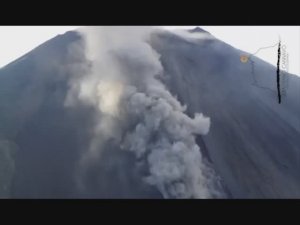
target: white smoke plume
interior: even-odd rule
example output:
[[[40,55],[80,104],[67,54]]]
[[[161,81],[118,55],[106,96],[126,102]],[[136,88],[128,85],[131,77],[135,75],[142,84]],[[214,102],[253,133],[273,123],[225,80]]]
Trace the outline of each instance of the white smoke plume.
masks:
[[[89,73],[73,79],[71,83],[71,90],[66,101],[66,106],[71,106],[80,101],[95,107],[98,114],[90,145],[84,154],[80,163],[81,168],[86,167],[91,161],[101,156],[101,150],[107,141],[113,140],[123,151],[130,151],[134,153],[138,164],[148,165],[149,175],[144,178],[145,182],[156,187],[165,198],[209,198],[221,195],[214,186],[216,179],[214,172],[203,159],[198,145],[195,140],[195,135],[205,135],[209,130],[210,120],[201,114],[195,114],[193,119],[185,114],[185,108],[166,88],[159,78],[164,73],[159,54],[149,44],[150,33],[156,30],[150,27],[87,27],[82,30],[85,40],[87,57],[91,64],[91,69]]]

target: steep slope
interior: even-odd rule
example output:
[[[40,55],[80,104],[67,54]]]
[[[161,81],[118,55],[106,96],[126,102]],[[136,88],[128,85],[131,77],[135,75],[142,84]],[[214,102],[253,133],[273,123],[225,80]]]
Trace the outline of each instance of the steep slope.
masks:
[[[238,58],[244,53],[218,40],[180,41],[172,42],[173,35],[162,35],[159,40],[154,41],[156,48],[162,55],[162,62],[168,77],[165,81],[173,93],[178,95],[179,99],[187,105],[190,113],[201,111],[211,118],[211,125],[210,132],[203,138],[207,149],[215,167],[233,196],[237,198],[291,198],[300,197],[299,189],[300,181],[299,165],[300,137],[299,133],[300,123],[299,117],[300,113],[299,95],[300,85],[300,79],[296,76],[284,74],[288,77],[288,85],[282,105],[277,103],[276,94],[276,68],[260,60],[255,57],[255,74],[261,86],[269,89],[261,88],[253,84],[253,76],[250,65],[241,63]]]

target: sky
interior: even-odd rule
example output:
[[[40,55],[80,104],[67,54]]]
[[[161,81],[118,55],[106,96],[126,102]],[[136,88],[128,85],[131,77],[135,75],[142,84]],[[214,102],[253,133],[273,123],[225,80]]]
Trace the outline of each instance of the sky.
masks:
[[[217,38],[233,46],[234,47],[249,53],[252,54],[256,52],[260,48],[268,47],[273,46],[278,42],[280,37],[282,47],[284,47],[288,56],[289,65],[288,72],[293,74],[300,75],[300,26],[199,26],[203,29],[209,32]],[[269,48],[260,50],[256,55],[258,57],[270,63],[275,66],[277,63],[277,47],[272,47],[274,48]],[[167,29],[179,29],[183,27],[178,26],[173,27],[167,27]],[[185,26],[186,29],[191,29],[196,26]]]
[[[259,48],[271,46],[277,43],[280,37],[282,46],[284,44],[289,60],[289,67],[288,72],[295,74],[300,75],[300,26],[199,26],[209,32],[217,38],[237,48],[250,53],[250,54],[256,52]],[[59,34],[63,34],[67,31],[77,29],[79,26],[0,26],[0,67],[4,66],[14,60],[20,57],[39,45]],[[258,57],[276,66],[277,58],[277,47],[260,50],[256,55]],[[196,26],[165,26],[164,28],[171,30],[176,29],[191,29]]]

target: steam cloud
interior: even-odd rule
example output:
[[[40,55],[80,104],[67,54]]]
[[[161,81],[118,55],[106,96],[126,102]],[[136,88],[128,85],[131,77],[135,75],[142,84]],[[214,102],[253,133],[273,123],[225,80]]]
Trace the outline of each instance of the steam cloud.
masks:
[[[185,114],[185,107],[168,91],[160,79],[163,74],[163,67],[159,60],[160,56],[149,44],[150,36],[155,29],[148,27],[89,27],[82,30],[85,41],[87,58],[91,64],[89,72],[73,78],[70,84],[71,88],[65,103],[69,108],[80,102],[94,107],[97,112],[97,118],[90,144],[82,156],[80,163],[80,168],[83,172],[91,161],[101,157],[102,150],[108,141],[112,141],[118,145],[121,150],[133,152],[136,157],[136,166],[142,165],[147,167],[148,175],[143,178],[145,182],[156,187],[165,198],[208,198],[221,196],[215,185],[217,178],[214,172],[202,157],[200,149],[195,140],[195,135],[205,135],[209,130],[210,120],[201,114],[196,113],[193,119]]]

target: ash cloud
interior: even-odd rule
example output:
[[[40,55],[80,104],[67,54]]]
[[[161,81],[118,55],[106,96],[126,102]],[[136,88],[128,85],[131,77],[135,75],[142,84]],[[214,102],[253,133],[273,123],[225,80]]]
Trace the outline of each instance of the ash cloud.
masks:
[[[136,168],[147,168],[142,178],[143,182],[158,189],[164,198],[205,198],[220,197],[221,193],[215,185],[218,179],[213,170],[203,158],[201,154],[200,149],[195,140],[196,135],[206,135],[209,131],[210,119],[199,113],[192,118],[185,114],[186,107],[181,104],[166,88],[160,79],[163,75],[163,70],[159,54],[153,49],[149,43],[151,33],[155,32],[155,28],[145,27],[89,27],[81,29],[85,41],[87,59],[91,66],[88,72],[72,78],[70,82],[70,89],[64,105],[71,108],[83,103],[93,107],[96,112],[95,124],[92,130],[92,136],[86,149],[82,154],[79,162],[78,185],[84,189],[84,178],[88,173],[91,164],[98,164],[104,154],[109,154],[111,148],[116,148],[121,152],[132,152],[135,157],[134,163]]]

